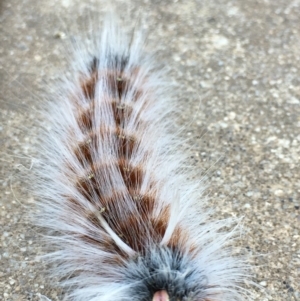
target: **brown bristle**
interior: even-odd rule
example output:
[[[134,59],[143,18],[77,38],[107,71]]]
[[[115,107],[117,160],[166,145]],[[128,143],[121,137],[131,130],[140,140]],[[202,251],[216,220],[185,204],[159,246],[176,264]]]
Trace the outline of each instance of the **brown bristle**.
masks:
[[[98,80],[98,74],[95,70],[91,75],[89,79],[84,81],[82,81],[81,88],[83,93],[85,97],[89,99],[93,99],[95,95],[95,90],[96,84]]]
[[[123,130],[119,127],[117,127],[115,133],[114,132],[118,151],[119,155],[120,158],[124,158],[128,159],[130,158],[135,147],[137,143],[137,140],[134,135],[130,135],[128,134]]]
[[[133,167],[128,164],[126,159],[122,158],[118,163],[118,166],[123,178],[125,184],[128,189],[128,190],[133,189],[137,190],[139,189],[143,179],[143,171],[141,167]]]
[[[179,248],[178,247],[178,241],[182,240],[185,236],[186,239],[188,236],[186,232],[180,227],[176,227],[169,242],[168,241],[168,246],[173,249]],[[189,251],[192,251],[192,247],[191,246]]]
[[[88,130],[92,129],[93,124],[93,120],[95,112],[95,105],[94,100],[89,106],[89,107],[84,110],[80,109],[80,106],[78,109],[80,113],[78,115],[78,123],[81,129],[84,130]]]
[[[118,101],[112,101],[111,104],[113,110],[114,118],[116,122],[116,125],[121,126],[123,126],[124,121],[129,119],[131,116],[133,109],[132,107],[127,104],[121,103]]]
[[[137,133],[127,132],[126,125],[131,118],[135,118],[136,129],[140,129],[147,125],[141,117],[141,112],[134,112],[134,102],[143,94],[142,90],[134,89],[132,85],[136,80],[139,70],[133,70],[129,75],[124,73],[123,69],[118,71],[112,70],[98,70],[98,61],[94,58],[90,70],[90,76],[81,80],[81,87],[83,95],[91,101],[81,107],[79,103],[75,104],[78,108],[77,122],[85,137],[75,148],[74,152],[76,157],[86,172],[84,176],[77,179],[77,190],[94,206],[98,209],[88,214],[88,219],[96,228],[102,228],[98,215],[100,214],[112,230],[127,244],[134,250],[142,252],[147,243],[146,238],[150,235],[157,244],[161,241],[165,233],[170,215],[170,207],[163,208],[161,213],[154,218],[153,213],[157,199],[157,194],[152,191],[147,194],[140,192],[145,175],[144,166],[133,166],[130,160],[140,145],[140,138]],[[99,128],[95,128],[94,120],[97,113],[102,107],[112,113],[113,123],[109,125],[103,124]],[[95,93],[97,81],[105,80],[108,89],[107,94],[99,100],[95,100]],[[99,158],[97,154],[102,142],[106,143],[111,142],[111,158]],[[116,172],[120,182],[119,186],[111,187],[106,183]],[[115,252],[121,253],[121,251],[110,239],[106,247],[109,249],[113,248]],[[132,95],[131,103],[121,101],[130,88]],[[174,238],[170,241],[170,245],[175,244],[180,234],[180,229],[176,229]],[[149,190],[158,186],[153,178],[149,180]],[[91,243],[98,243],[98,241],[86,235],[83,239]],[[79,206],[76,202],[70,200],[75,208]],[[140,109],[145,108],[147,100]],[[121,204],[128,204],[124,209]]]
[[[152,219],[151,221],[155,230],[161,238],[164,235],[167,227],[167,221],[169,220],[170,214],[170,210],[169,206],[165,208],[164,209],[160,214],[159,218],[154,220]]]
[[[98,143],[102,142],[106,137],[110,137],[112,142],[115,144],[112,148],[116,148],[116,153],[117,151],[119,157],[129,159],[131,156],[136,145],[136,139],[133,135],[129,135],[123,130],[119,127],[113,128],[115,129],[102,127],[102,128],[87,133],[86,137],[87,137],[84,141],[79,143],[77,148],[73,151],[81,164],[88,162],[90,164],[94,163],[95,157],[93,160],[93,154],[97,153]]]
[[[136,205],[137,209],[142,216],[149,214],[149,212],[152,212],[154,208],[155,198],[149,195],[141,195],[137,193],[131,192],[131,195]]]
[[[117,72],[114,70],[104,70],[100,72],[97,69],[97,65],[93,65],[90,75],[87,77],[81,77],[81,88],[83,93],[85,97],[89,99],[93,99],[95,95],[97,81],[98,82],[100,79],[105,81],[108,86],[108,90],[111,91],[111,95],[114,96],[114,95],[121,99],[126,92],[133,84],[137,77],[139,73],[139,68],[134,69],[129,75],[125,75],[123,71],[121,70]],[[135,88],[132,101],[136,101],[143,93],[143,91]]]

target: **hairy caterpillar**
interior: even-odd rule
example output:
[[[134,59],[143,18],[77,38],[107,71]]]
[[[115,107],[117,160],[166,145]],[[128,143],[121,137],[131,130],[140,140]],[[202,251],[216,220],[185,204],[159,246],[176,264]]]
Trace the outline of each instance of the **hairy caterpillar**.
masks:
[[[232,256],[232,243],[237,231],[224,229],[232,226],[233,220],[211,221],[206,206],[208,200],[200,195],[204,188],[197,181],[191,180],[192,174],[184,165],[185,156],[179,149],[180,142],[174,134],[172,114],[176,105],[173,99],[168,96],[168,86],[163,79],[163,74],[148,55],[143,53],[143,38],[139,32],[132,40],[120,30],[114,18],[108,17],[99,41],[95,41],[94,54],[81,60],[78,72],[69,83],[69,87],[45,110],[51,128],[44,136],[40,162],[38,166],[36,191],[40,200],[36,221],[39,225],[49,230],[49,244],[55,249],[45,257],[54,264],[53,274],[61,279],[70,300],[75,300],[198,301],[222,301],[243,300],[248,294],[242,287],[243,280],[248,277],[248,266],[242,257]]]

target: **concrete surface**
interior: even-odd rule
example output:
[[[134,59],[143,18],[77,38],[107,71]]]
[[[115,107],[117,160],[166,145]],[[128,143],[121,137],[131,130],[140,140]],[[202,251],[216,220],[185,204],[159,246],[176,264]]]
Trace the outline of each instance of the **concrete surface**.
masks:
[[[185,133],[190,139],[192,162],[209,177],[209,190],[212,206],[216,208],[218,218],[229,216],[244,216],[245,235],[239,243],[241,250],[255,255],[253,277],[255,281],[265,288],[266,294],[252,287],[256,301],[264,300],[289,301],[300,300],[300,198],[300,170],[299,166],[300,148],[300,31],[299,26],[300,0],[211,0],[145,1],[110,1],[132,24],[140,15],[149,33],[149,47],[157,50],[158,59],[171,69],[170,80],[176,79],[181,88],[178,94],[178,104],[182,113],[179,121],[184,127]],[[72,38],[72,34],[88,24],[89,17],[94,18],[109,6],[106,1],[36,0],[2,0],[0,4],[1,36],[0,60],[1,84],[0,117],[1,168],[0,219],[1,234],[0,267],[0,299],[7,300],[62,300],[61,292],[56,289],[55,280],[50,282],[45,276],[46,267],[35,257],[42,253],[36,229],[27,222],[27,214],[34,201],[18,174],[30,169],[31,155],[37,131],[33,121],[37,118],[35,108],[45,97],[53,80],[58,79],[62,71],[67,69],[66,41]]]

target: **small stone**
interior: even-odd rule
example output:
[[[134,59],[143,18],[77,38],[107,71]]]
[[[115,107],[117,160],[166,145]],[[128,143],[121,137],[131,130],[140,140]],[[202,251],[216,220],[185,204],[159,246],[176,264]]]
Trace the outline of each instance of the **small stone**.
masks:
[[[203,88],[208,88],[212,87],[211,83],[207,81],[200,81],[200,86]]]
[[[215,48],[220,49],[227,46],[229,44],[229,40],[224,36],[219,35],[216,35],[212,36],[211,40]]]
[[[275,190],[274,194],[277,196],[283,196],[283,190],[279,189],[278,189],[276,190]]]
[[[290,104],[300,104],[299,98],[298,100],[296,97],[292,97],[290,98],[286,101]]]
[[[42,59],[43,58],[39,55],[35,55],[34,58],[37,62],[40,62]]]
[[[253,196],[254,192],[252,191],[248,191],[246,194],[247,197],[249,197]]]
[[[66,35],[64,32],[59,31],[54,34],[54,38],[59,39],[65,39]]]
[[[265,281],[263,281],[259,283],[260,285],[266,287],[267,286],[267,282]]]
[[[5,252],[2,254],[4,258],[9,258],[9,254],[6,252]]]
[[[180,56],[176,55],[173,55],[173,60],[177,62],[181,61],[181,60]]]
[[[15,284],[15,280],[14,279],[10,279],[9,281],[10,285],[14,285]]]
[[[230,120],[234,120],[236,117],[236,113],[234,112],[230,112],[228,116],[228,117]]]

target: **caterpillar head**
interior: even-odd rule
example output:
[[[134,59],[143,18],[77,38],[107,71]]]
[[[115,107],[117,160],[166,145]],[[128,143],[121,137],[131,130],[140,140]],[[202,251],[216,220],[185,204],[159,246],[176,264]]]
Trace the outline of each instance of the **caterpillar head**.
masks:
[[[139,256],[130,262],[126,268],[126,283],[131,284],[130,295],[132,300],[143,301],[194,301],[205,300],[205,296],[206,278],[196,269],[192,259],[187,254],[183,254],[177,250],[173,250],[167,247],[154,247],[149,249],[149,253]]]

